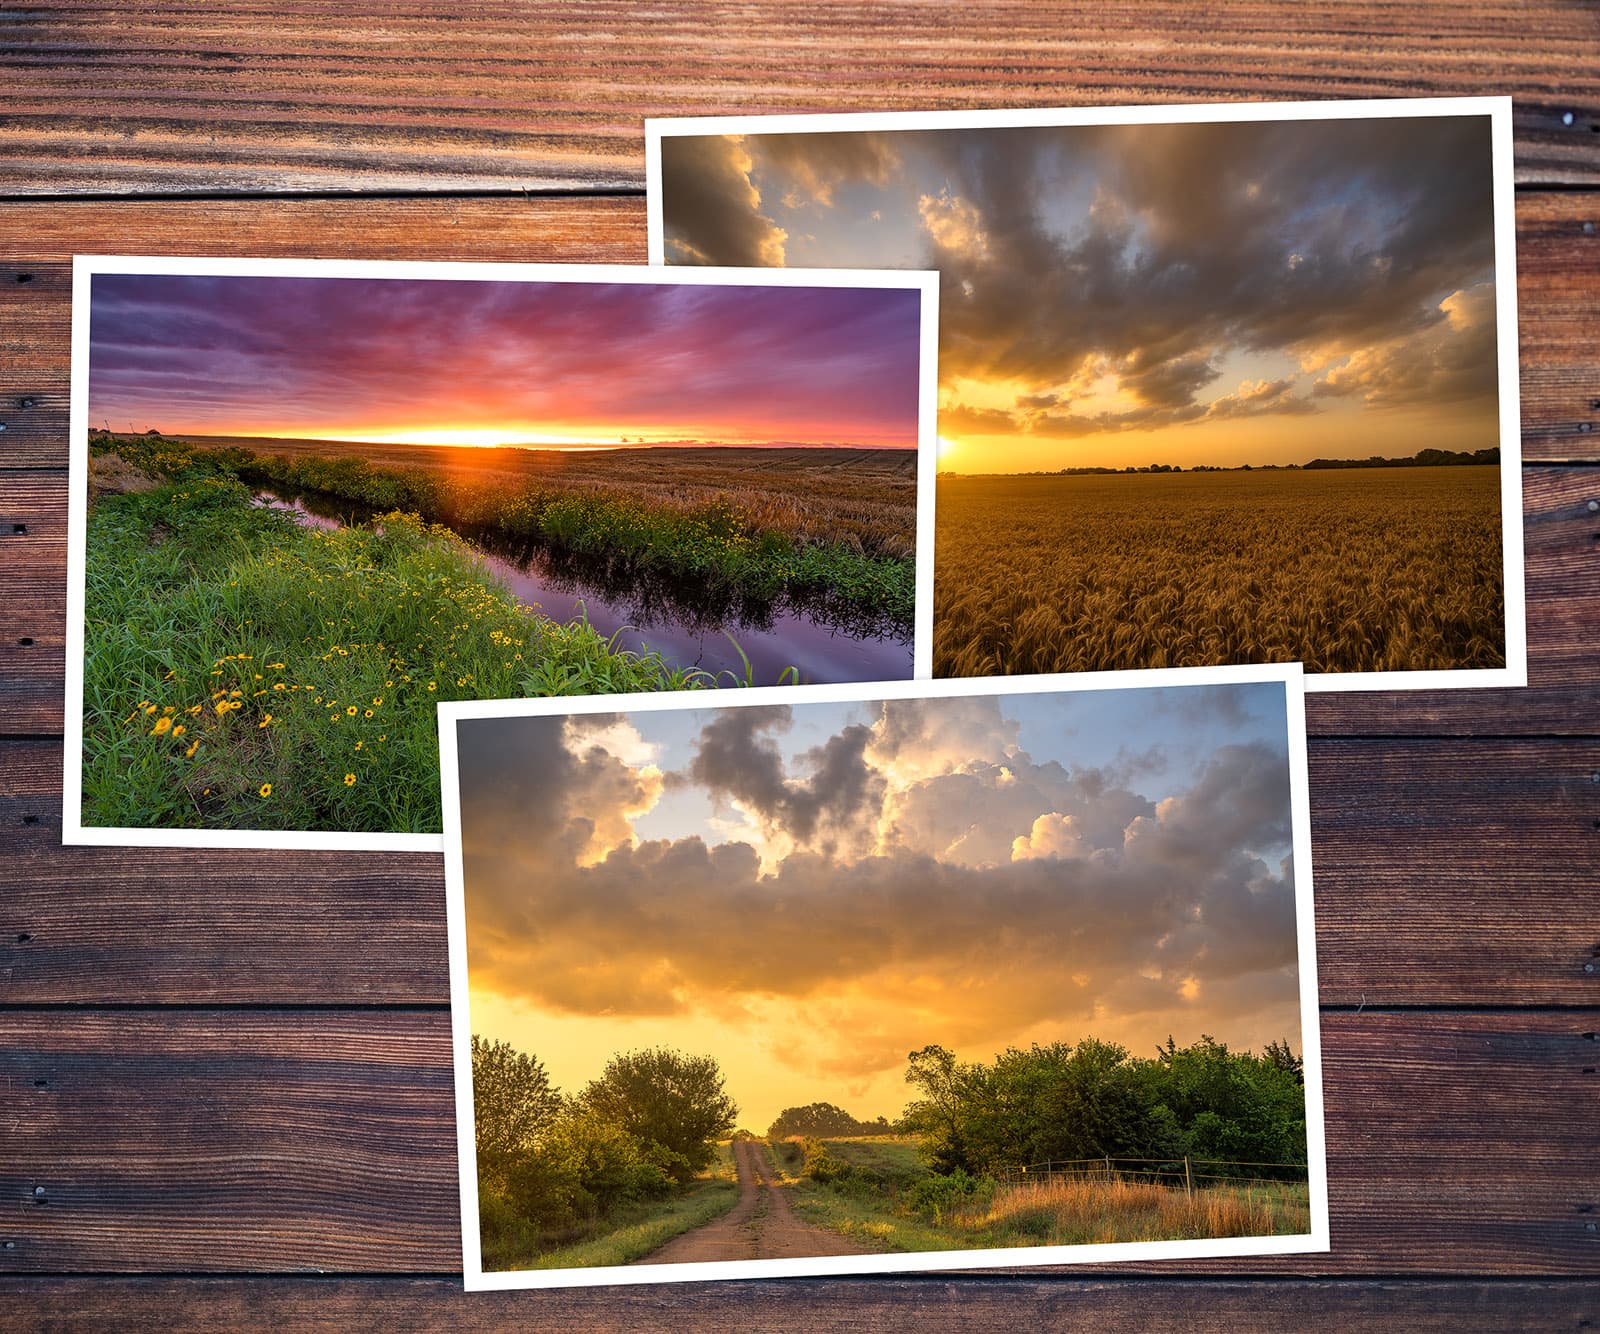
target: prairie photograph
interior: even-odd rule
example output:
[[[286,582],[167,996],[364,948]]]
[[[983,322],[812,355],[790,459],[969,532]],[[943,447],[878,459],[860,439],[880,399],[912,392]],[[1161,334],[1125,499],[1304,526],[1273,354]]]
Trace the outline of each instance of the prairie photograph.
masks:
[[[660,121],[653,258],[677,265],[859,266],[937,269],[942,276],[933,667],[939,677],[1301,661],[1331,689],[1360,674],[1458,673],[1454,679],[1383,679],[1385,685],[1517,683],[1524,677],[1515,344],[1497,333],[1502,305],[1514,312],[1508,210],[1495,211],[1511,189],[1507,163],[1497,184],[1491,113],[1288,118],[1125,123],[996,125],[997,113],[928,114],[925,128],[873,128],[874,117],[827,117],[827,130],[746,117],[735,134]]]
[[[1322,1145],[1314,1005],[1301,1009],[1310,963],[1309,872],[1295,872],[1304,758],[1291,744],[1288,693],[1299,711],[1299,670],[1263,668],[1277,678],[1066,691],[1032,683],[1007,693],[881,687],[734,704],[740,693],[609,713],[552,702],[444,710],[447,868],[468,1279],[513,1287],[734,1276],[703,1265],[770,1261],[760,1272],[832,1272],[1074,1260],[1136,1258],[1117,1244],[1174,1243],[1177,1255],[1316,1249]]]
[[[98,261],[87,277],[86,438],[79,440],[83,545],[82,697],[81,827],[438,834],[441,828],[435,706],[447,700],[898,679],[912,676],[922,287],[911,274],[860,285],[680,281],[677,277],[536,278],[411,271],[331,275],[323,265],[252,263],[243,272],[142,271],[139,261]]]

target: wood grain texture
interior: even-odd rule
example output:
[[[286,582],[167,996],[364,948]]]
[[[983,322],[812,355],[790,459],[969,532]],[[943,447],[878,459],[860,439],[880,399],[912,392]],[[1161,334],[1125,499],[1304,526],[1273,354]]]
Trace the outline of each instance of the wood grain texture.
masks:
[[[7,194],[205,191],[251,192],[638,188],[643,179],[642,122],[647,116],[1517,93],[1518,173],[1524,181],[1594,182],[1600,169],[1593,127],[1600,119],[1599,32],[1581,4],[1389,5],[1367,0],[1290,7],[1250,0],[1160,10],[1137,3],[974,1],[958,5],[817,3],[806,6],[605,3],[521,5],[469,2],[444,11],[420,2],[363,6],[310,3],[265,8],[239,0],[134,13],[112,4],[58,4],[13,14],[3,31],[0,172]]]
[[[1524,470],[1525,553],[1531,690],[1409,692],[1311,697],[1307,721],[1312,734],[1449,733],[1600,735],[1600,656],[1593,650],[1600,613],[1600,511],[1590,512],[1589,503],[1600,504],[1600,470],[1586,467],[1532,467]],[[9,594],[0,604],[0,733],[60,734],[62,722],[65,659],[67,478],[59,469],[0,470],[0,570]]]
[[[163,1010],[139,1012],[0,1012],[0,1114],[8,1128],[0,1197],[12,1202],[0,1226],[0,1272],[338,1270],[441,1273],[460,1263],[447,1011],[286,1013]],[[1600,1236],[1586,1227],[1600,1209],[1600,1163],[1591,1152],[1598,1045],[1582,1020],[1559,1013],[1342,1013],[1323,1016],[1333,1252],[1229,1262],[1175,1262],[1162,1269],[1273,1274],[1432,1273],[1447,1254],[1454,1273],[1589,1274],[1600,1261]]]
[[[1310,766],[1319,975],[1324,1005],[1597,1005],[1600,995],[1600,740],[1327,739],[1310,743]],[[272,1005],[447,1002],[442,859],[419,854],[307,854],[59,846],[60,752],[58,742],[0,742],[0,855],[14,881],[0,901],[0,1004],[253,1003]]]
[[[383,1329],[391,1334],[433,1334],[444,1328],[464,1334],[507,1329],[679,1334],[684,1329],[763,1330],[778,1334],[811,1334],[819,1328],[849,1334],[924,1334],[931,1329],[1005,1331],[1092,1327],[1108,1334],[1198,1334],[1291,1329],[1309,1334],[1363,1334],[1396,1327],[1418,1334],[1584,1329],[1600,1301],[1600,1281],[1346,1279],[1322,1282],[1087,1278],[1059,1271],[1025,1279],[933,1274],[898,1277],[759,1280],[681,1285],[464,1294],[458,1280],[434,1278],[95,1278],[0,1279],[0,1309],[24,1309],[43,1325],[126,1331],[210,1331]]]
[[[643,263],[646,255],[642,198],[487,199],[279,200],[269,204],[241,200],[0,202],[0,424],[0,468],[66,466],[70,353],[70,258],[74,253],[543,262]],[[1600,261],[1600,209],[1588,192],[1521,194],[1517,207],[1521,387],[1524,461],[1600,461],[1600,374],[1592,353],[1600,334],[1600,304],[1592,279]]]

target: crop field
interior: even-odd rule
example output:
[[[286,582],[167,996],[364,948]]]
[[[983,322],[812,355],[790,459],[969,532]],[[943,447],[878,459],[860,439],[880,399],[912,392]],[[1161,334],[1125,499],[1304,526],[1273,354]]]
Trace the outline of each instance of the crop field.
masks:
[[[295,463],[310,459],[359,459],[377,469],[428,471],[463,486],[481,482],[504,490],[536,485],[542,490],[620,495],[644,505],[694,509],[722,498],[746,515],[753,528],[812,542],[847,542],[870,555],[910,560],[915,549],[916,453],[911,450],[832,448],[651,448],[591,450],[538,450],[515,447],[477,448],[336,442],[314,439],[194,436],[183,438],[196,449],[240,448]]]
[[[1498,467],[1462,466],[1334,470],[964,478],[940,477],[937,501],[934,670],[941,677],[1303,661],[1310,672],[1406,671],[1505,666],[1505,617]]]

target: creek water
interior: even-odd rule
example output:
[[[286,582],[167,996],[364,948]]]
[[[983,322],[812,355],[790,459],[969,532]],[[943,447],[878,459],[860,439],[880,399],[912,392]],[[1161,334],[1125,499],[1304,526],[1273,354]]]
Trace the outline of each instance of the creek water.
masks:
[[[742,682],[745,669],[738,650],[748,656],[755,685],[774,685],[787,667],[797,668],[803,684],[909,679],[913,671],[911,637],[904,630],[785,600],[761,605],[684,587],[681,582],[613,574],[604,562],[563,557],[537,546],[511,550],[464,534],[483,563],[521,600],[562,624],[582,615],[605,637],[615,636],[618,647],[639,651],[656,650],[673,667],[698,667],[711,673],[730,672]],[[370,519],[370,510],[323,495],[278,488],[255,488],[256,503],[290,513],[302,525],[331,530]]]

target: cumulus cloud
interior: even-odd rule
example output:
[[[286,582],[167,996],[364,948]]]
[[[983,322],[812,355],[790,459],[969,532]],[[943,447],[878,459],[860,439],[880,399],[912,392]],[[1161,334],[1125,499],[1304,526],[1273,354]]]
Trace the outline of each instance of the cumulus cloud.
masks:
[[[1291,1015],[1297,999],[1287,756],[1264,743],[1221,746],[1180,791],[1154,797],[1122,785],[1122,775],[1031,758],[992,698],[886,701],[869,722],[841,722],[821,743],[800,747],[791,737],[798,708],[732,708],[708,712],[685,763],[665,780],[673,799],[732,800],[787,835],[785,854],[769,861],[749,841],[637,837],[630,825],[661,796],[663,779],[623,762],[593,739],[617,734],[613,720],[571,729],[547,720],[518,720],[462,733],[463,814],[473,984],[559,1013],[654,1016],[704,1012],[822,1017],[807,1057],[814,1068],[849,1077],[891,1068],[921,1041],[1004,1042],[1040,1023],[1093,1025],[1097,1017],[1150,1015],[1157,1028],[1193,1011],[1219,1032],[1262,1013]],[[871,826],[872,841],[845,836]]]

